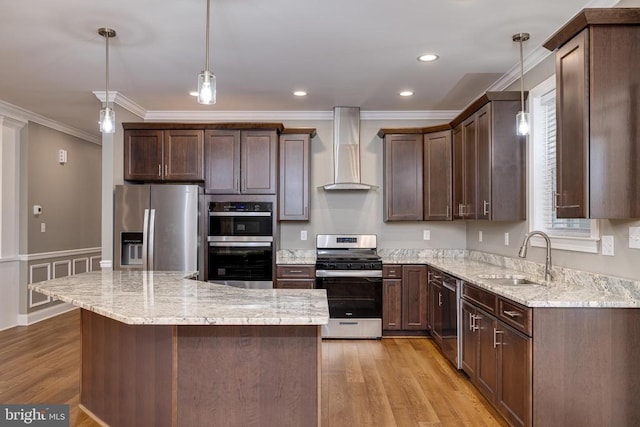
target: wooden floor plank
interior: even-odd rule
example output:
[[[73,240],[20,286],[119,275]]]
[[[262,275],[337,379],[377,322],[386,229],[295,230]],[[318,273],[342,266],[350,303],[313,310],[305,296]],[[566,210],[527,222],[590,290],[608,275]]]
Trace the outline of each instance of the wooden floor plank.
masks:
[[[456,370],[441,354],[429,338],[385,338],[381,340],[324,340],[322,346],[321,413],[322,427],[430,427],[467,426],[490,427],[508,425],[469,382],[465,375]],[[27,327],[18,327],[0,332],[0,403],[61,403],[70,405],[71,426],[98,426],[79,409],[80,326],[79,309]]]

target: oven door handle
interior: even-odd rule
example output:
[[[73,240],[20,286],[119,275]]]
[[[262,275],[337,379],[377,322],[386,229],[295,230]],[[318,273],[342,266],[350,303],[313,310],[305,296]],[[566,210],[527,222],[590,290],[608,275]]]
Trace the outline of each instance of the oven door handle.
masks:
[[[272,246],[271,242],[209,242],[209,247],[266,247],[270,248]]]
[[[382,270],[316,270],[316,277],[321,278],[325,277],[342,278],[358,277],[361,278],[382,278]]]
[[[208,241],[211,242],[241,242],[239,243],[246,242],[270,242],[274,241],[272,236],[208,236]]]
[[[226,217],[268,217],[272,216],[272,212],[209,212],[209,216]]]

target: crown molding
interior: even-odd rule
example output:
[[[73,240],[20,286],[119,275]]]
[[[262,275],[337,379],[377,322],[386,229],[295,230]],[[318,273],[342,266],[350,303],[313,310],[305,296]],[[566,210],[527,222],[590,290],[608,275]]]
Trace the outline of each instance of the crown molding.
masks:
[[[361,111],[361,120],[444,120],[449,121],[456,117],[461,112],[457,110],[409,110],[405,111]]]
[[[144,119],[148,113],[146,109],[124,95],[120,92],[114,91],[109,91],[109,102],[116,104],[139,117]],[[102,103],[106,102],[106,91],[94,91],[92,92]]]
[[[96,144],[101,146],[101,137],[89,133],[53,120],[41,115],[9,103],[0,100],[0,115],[5,115],[15,120],[27,122],[30,121],[67,134]]]

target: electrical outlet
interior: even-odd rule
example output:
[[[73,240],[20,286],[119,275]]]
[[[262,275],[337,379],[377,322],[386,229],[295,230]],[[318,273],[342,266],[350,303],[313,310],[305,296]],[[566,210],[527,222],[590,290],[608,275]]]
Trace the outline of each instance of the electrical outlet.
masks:
[[[507,232],[505,233],[504,234],[504,245],[507,246],[509,245],[509,233]]]
[[[481,242],[483,241],[483,233],[484,232],[480,231],[478,233],[478,241]]]
[[[40,225],[40,229],[42,233],[45,233],[46,231],[46,223],[42,222]]]
[[[629,248],[633,248],[640,249],[640,227],[629,227]]]
[[[610,235],[603,235],[601,238],[601,247],[602,255],[610,256],[614,256],[614,236]]]
[[[423,230],[423,240],[427,241],[430,240],[430,230]]]
[[[300,240],[305,241],[307,240],[307,230],[301,230],[300,235]]]

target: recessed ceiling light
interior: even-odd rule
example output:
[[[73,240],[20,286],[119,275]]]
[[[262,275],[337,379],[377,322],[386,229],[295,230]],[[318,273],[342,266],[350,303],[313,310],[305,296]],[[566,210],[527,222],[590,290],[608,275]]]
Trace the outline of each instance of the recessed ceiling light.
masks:
[[[196,91],[190,91],[189,94],[191,96],[197,97],[198,96],[198,92]]]
[[[438,55],[434,54],[426,54],[419,56],[417,59],[422,62],[429,62],[437,60],[439,57]]]
[[[307,96],[308,93],[305,91],[299,90],[297,90],[293,92],[293,95],[298,97],[302,97]]]
[[[403,97],[409,97],[414,95],[414,92],[409,90],[407,90],[399,92],[399,95]]]

